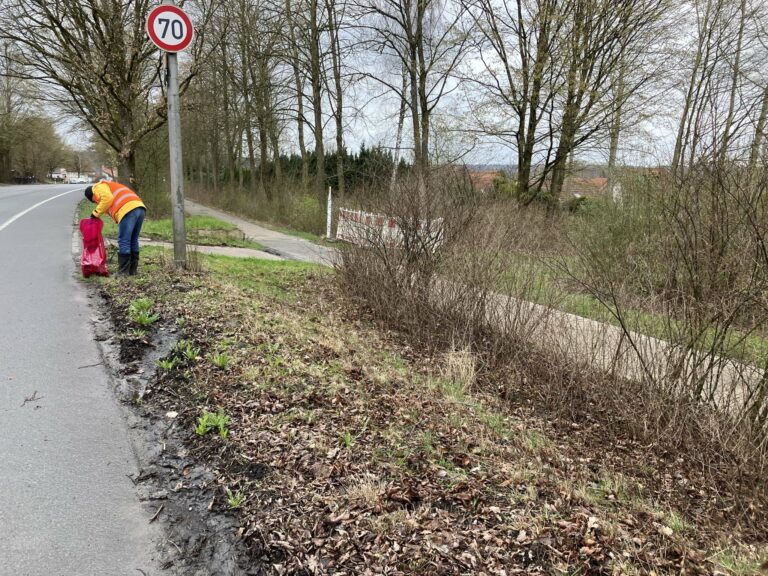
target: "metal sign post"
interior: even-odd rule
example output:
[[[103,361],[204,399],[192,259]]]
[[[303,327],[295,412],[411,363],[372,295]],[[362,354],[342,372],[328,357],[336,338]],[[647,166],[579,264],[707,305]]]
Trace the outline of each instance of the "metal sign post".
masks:
[[[176,53],[167,53],[167,108],[169,132],[170,170],[174,255],[174,261],[177,267],[185,267],[187,262],[186,251],[185,221],[181,132],[179,87],[178,82],[178,65]]]
[[[186,251],[184,199],[179,86],[177,52],[187,47],[192,40],[193,30],[191,22],[187,15],[170,0],[165,0],[164,4],[152,10],[147,19],[147,31],[152,41],[161,49],[165,51],[167,71],[167,118],[169,131],[170,173],[174,254],[174,262],[177,267],[185,267],[187,262]]]

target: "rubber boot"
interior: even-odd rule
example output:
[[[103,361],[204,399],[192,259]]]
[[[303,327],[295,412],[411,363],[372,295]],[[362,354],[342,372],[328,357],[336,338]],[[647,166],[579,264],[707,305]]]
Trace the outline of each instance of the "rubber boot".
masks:
[[[131,261],[131,254],[124,254],[118,253],[118,275],[125,275],[129,274],[130,265]]]
[[[139,261],[139,252],[132,252],[130,258],[129,275],[133,276],[137,274],[137,272]]]

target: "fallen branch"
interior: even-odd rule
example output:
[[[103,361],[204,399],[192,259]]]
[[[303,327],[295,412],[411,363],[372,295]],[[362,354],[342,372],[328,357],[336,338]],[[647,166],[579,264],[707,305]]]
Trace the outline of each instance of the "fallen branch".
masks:
[[[80,366],[77,368],[78,370],[83,369],[91,368],[101,366],[103,365],[103,362],[99,362],[99,363],[88,365]]]
[[[28,397],[25,398],[23,403],[22,403],[21,407],[23,407],[28,403],[37,401],[42,399],[45,398],[41,396],[37,396],[37,391],[34,391],[32,395]]]
[[[162,511],[164,509],[164,505],[161,505],[150,520],[149,522],[150,524],[154,522]]]

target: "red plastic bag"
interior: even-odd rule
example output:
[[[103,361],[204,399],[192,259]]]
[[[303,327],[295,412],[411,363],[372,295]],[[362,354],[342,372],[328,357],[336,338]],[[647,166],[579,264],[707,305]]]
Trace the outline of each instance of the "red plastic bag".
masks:
[[[81,267],[83,275],[86,278],[94,274],[102,276],[108,276],[106,251],[102,234],[103,222],[97,218],[88,218],[81,220],[79,225],[83,240],[83,250],[81,258]]]

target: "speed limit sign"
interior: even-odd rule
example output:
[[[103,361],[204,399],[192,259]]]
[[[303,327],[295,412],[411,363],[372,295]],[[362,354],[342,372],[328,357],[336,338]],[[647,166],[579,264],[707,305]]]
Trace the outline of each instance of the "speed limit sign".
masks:
[[[193,34],[192,22],[184,11],[173,5],[160,5],[152,10],[148,16],[146,26],[148,34],[153,43],[164,51],[173,53],[182,51],[190,44]]]

